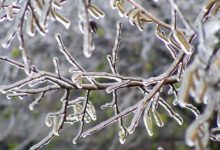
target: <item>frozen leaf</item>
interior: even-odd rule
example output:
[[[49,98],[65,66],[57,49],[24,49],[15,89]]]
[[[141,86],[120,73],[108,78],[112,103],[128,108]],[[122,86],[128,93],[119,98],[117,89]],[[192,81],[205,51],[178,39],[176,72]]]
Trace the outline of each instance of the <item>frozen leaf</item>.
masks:
[[[80,72],[76,72],[78,73],[74,73],[71,78],[74,83],[75,83],[78,88],[82,88],[82,73]]]
[[[57,136],[60,134],[58,133],[59,127],[59,120],[58,116],[54,116],[52,119],[53,123],[52,133],[56,135]]]
[[[52,4],[56,9],[61,9],[62,7],[62,3],[61,5],[60,1],[54,0]]]
[[[84,120],[86,123],[90,123],[91,121],[91,117],[86,113],[84,116]]]
[[[184,32],[182,32],[178,30],[174,30],[173,32],[173,36],[176,41],[180,46],[183,51],[187,54],[188,54],[188,55],[192,53],[193,49],[192,45],[190,44],[183,33]]]
[[[12,21],[13,19],[13,5],[9,5],[11,6],[8,6],[6,13],[7,17],[8,20]]]
[[[163,127],[164,126],[164,122],[162,121],[159,113],[155,110],[156,111],[152,112],[154,119],[158,127]]]
[[[53,123],[52,120],[52,118],[51,117],[48,113],[45,118],[45,122],[48,127],[51,127]]]
[[[124,144],[125,140],[126,142],[126,137],[127,135],[125,131],[126,130],[122,130],[120,131],[119,132],[119,142],[122,144]]]
[[[179,114],[175,112],[169,104],[165,101],[161,99],[160,98],[159,103],[166,111],[167,111],[170,116],[171,117],[177,121],[179,125],[182,125],[183,123],[183,119]]]
[[[119,15],[122,17],[124,16],[125,12],[126,11],[123,3],[117,3],[116,7],[117,7]]]
[[[92,4],[90,4],[88,8],[88,12],[96,19],[97,19],[101,18],[105,16],[104,12],[101,10],[96,6]]]
[[[80,104],[76,104],[73,106],[74,114],[81,114],[83,110],[82,106]]]
[[[55,15],[55,19],[62,24],[63,24],[66,29],[68,29],[70,27],[70,23],[69,19],[68,19],[56,11],[54,11]]]
[[[32,37],[35,35],[35,25],[33,16],[31,13],[27,15],[26,28],[27,34]]]
[[[220,127],[220,110],[218,110],[217,117],[217,126]]]
[[[147,111],[146,113],[145,111],[143,118],[145,126],[146,129],[150,137],[151,136],[153,135],[153,131],[152,118],[150,112],[151,111]]]
[[[86,111],[93,121],[95,121],[97,119],[96,116],[96,112],[95,108],[90,100],[89,102],[88,100],[87,108],[86,106]]]
[[[1,42],[3,48],[8,48],[9,47],[11,42],[14,38],[16,34],[16,31],[14,30],[10,30]]]
[[[116,7],[117,2],[118,4],[118,0],[110,0],[110,4],[113,9],[117,8]]]

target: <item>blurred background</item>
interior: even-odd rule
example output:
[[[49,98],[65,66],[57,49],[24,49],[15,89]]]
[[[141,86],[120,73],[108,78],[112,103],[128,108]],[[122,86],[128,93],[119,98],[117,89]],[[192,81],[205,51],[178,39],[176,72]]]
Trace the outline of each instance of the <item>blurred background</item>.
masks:
[[[59,52],[57,43],[54,37],[55,33],[60,33],[67,48],[76,59],[87,71],[111,72],[106,58],[106,54],[110,54],[113,47],[116,31],[116,22],[120,20],[123,24],[122,33],[122,41],[120,46],[119,55],[118,71],[121,75],[128,76],[135,76],[145,78],[158,75],[164,72],[172,61],[172,58],[167,51],[163,43],[157,39],[154,33],[155,25],[149,24],[144,26],[144,31],[140,32],[136,27],[131,25],[127,18],[120,17],[116,10],[112,10],[109,4],[109,0],[93,0],[91,1],[105,12],[105,17],[96,21],[98,28],[94,38],[96,47],[91,58],[85,58],[82,51],[83,43],[83,36],[79,30],[77,10],[78,0],[73,0],[66,3],[61,11],[63,15],[71,20],[71,27],[67,30],[58,22],[50,22],[48,35],[44,36],[38,34],[32,38],[25,34],[25,40],[31,57],[32,63],[42,70],[50,72],[54,72],[53,57],[58,57],[60,63],[62,75],[66,77],[70,77],[69,68],[71,67],[67,62],[64,56]],[[194,118],[193,114],[176,106],[172,106],[184,119],[184,124],[180,127],[176,121],[169,117],[167,113],[164,109],[159,109],[165,124],[161,129],[154,124],[153,136],[149,137],[141,118],[139,125],[134,133],[128,136],[124,145],[120,144],[118,135],[119,129],[116,123],[92,135],[82,139],[75,145],[72,144],[72,140],[76,135],[78,130],[79,124],[69,125],[64,126],[60,136],[55,138],[47,145],[41,148],[47,150],[129,150],[139,149],[150,150],[157,150],[159,146],[166,150],[187,150],[192,149],[186,146],[184,139],[184,133],[187,127]],[[45,117],[48,112],[54,112],[60,109],[62,105],[60,101],[63,91],[52,92],[48,93],[44,100],[32,111],[29,110],[29,104],[34,100],[35,96],[25,97],[21,100],[19,98],[7,99],[5,95],[0,95],[0,150],[25,150],[48,134],[52,130],[45,125]],[[97,114],[97,121],[91,123],[86,125],[86,129],[99,123],[114,115],[112,107],[101,111],[101,105],[111,101],[113,96],[102,91],[91,91],[90,99],[96,108]],[[171,18],[170,5],[168,0],[135,0],[153,14],[165,22],[170,24]],[[25,77],[24,72],[14,67],[3,62],[0,62],[0,85],[12,83]],[[189,21],[193,23],[200,12],[203,4],[203,0],[180,0],[178,3],[181,9]],[[130,106],[142,98],[141,94],[136,88],[119,90],[119,101],[121,110]],[[9,57],[22,63],[21,52],[18,47],[18,40],[15,38],[8,49],[0,48],[0,55]],[[4,38],[14,22],[0,22],[0,39]],[[72,91],[71,96],[72,99],[85,94],[83,91]],[[170,104],[174,101],[174,96],[166,96],[164,93],[164,97]],[[209,142],[211,149],[218,149],[218,143]],[[132,116],[130,115],[124,119],[126,126],[130,123]],[[6,3],[10,3],[10,0],[6,0]],[[182,26],[182,24],[177,25]]]

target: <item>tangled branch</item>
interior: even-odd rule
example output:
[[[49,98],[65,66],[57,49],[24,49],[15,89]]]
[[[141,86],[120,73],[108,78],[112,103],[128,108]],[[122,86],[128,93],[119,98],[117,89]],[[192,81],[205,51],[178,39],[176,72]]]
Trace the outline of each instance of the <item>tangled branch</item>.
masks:
[[[102,129],[116,122],[118,123],[119,131],[119,140],[123,145],[128,134],[132,134],[138,125],[142,116],[145,127],[150,137],[153,135],[153,119],[158,127],[165,126],[158,109],[160,105],[166,111],[170,117],[177,121],[179,125],[183,125],[183,119],[179,113],[175,112],[170,104],[163,98],[162,93],[166,85],[170,85],[170,94],[174,95],[176,98],[174,103],[191,111],[197,117],[189,127],[186,132],[186,143],[191,146],[194,146],[200,149],[205,149],[209,139],[219,141],[220,139],[217,133],[220,129],[220,111],[219,100],[216,98],[219,94],[219,48],[214,48],[206,42],[208,37],[204,30],[204,22],[208,21],[211,16],[215,16],[220,7],[218,0],[209,0],[204,7],[205,9],[198,25],[192,25],[183,14],[175,0],[169,0],[171,7],[171,25],[162,21],[133,0],[110,0],[110,4],[113,9],[116,9],[121,17],[126,17],[132,25],[136,26],[140,31],[144,31],[144,25],[150,23],[155,23],[155,36],[165,44],[168,52],[172,57],[173,61],[165,72],[157,76],[148,78],[138,77],[133,77],[121,75],[117,65],[120,60],[118,54],[120,50],[120,45],[122,41],[122,23],[117,23],[117,28],[114,45],[112,49],[111,55],[107,55],[107,59],[111,72],[89,72],[85,70],[64,45],[60,34],[56,34],[55,38],[58,44],[60,53],[61,52],[67,61],[74,69],[69,72],[72,78],[64,77],[57,57],[53,57],[54,68],[54,72],[43,71],[32,65],[25,45],[24,28],[29,36],[33,37],[36,29],[42,36],[48,33],[48,21],[49,19],[58,21],[68,29],[70,25],[70,21],[58,12],[62,7],[66,0],[28,0],[24,2],[19,1],[7,5],[4,1],[0,3],[0,8],[2,9],[1,22],[6,19],[11,21],[15,20],[15,24],[2,42],[3,47],[8,47],[16,34],[19,41],[23,56],[23,63],[16,61],[5,56],[0,56],[0,60],[5,62],[25,72],[26,77],[13,83],[0,86],[0,92],[8,96],[6,98],[18,97],[22,98],[26,96],[37,95],[37,98],[28,106],[31,110],[42,101],[49,91],[61,90],[65,92],[60,100],[62,105],[59,111],[48,113],[45,118],[45,122],[47,126],[51,127],[51,132],[43,139],[31,147],[31,150],[37,149],[47,144],[56,136],[60,135],[65,124],[75,126],[76,121],[80,124],[78,132],[72,140],[75,145],[80,139],[97,132]],[[78,7],[79,27],[84,37],[83,48],[83,52],[86,57],[91,57],[92,51],[96,48],[92,38],[97,29],[96,21],[90,19],[91,16],[96,19],[104,18],[104,12],[89,0],[81,0]],[[114,115],[106,120],[92,127],[85,129],[85,123],[89,123],[97,119],[96,112],[97,108],[95,107],[90,99],[90,92],[96,90],[101,90],[112,94],[112,101],[101,106],[102,109],[114,108]],[[141,91],[141,99],[131,106],[121,110],[119,100],[118,91],[122,89],[126,89],[136,87],[137,91]],[[204,111],[200,114],[196,107],[189,103],[189,94],[199,103],[203,103],[206,107]],[[217,120],[217,128],[213,128],[209,131],[210,119],[215,111],[218,113]],[[80,96],[74,99],[70,99],[70,93],[75,90],[83,91],[84,96]],[[127,128],[123,120],[129,114],[134,114],[130,124]],[[192,43],[197,34],[199,37],[199,46],[198,53]],[[195,59],[187,68],[187,64],[193,53],[196,53]],[[177,23],[178,17],[185,28],[180,28]],[[181,83],[180,91],[173,85],[176,83]],[[126,9],[127,4],[131,7]]]

